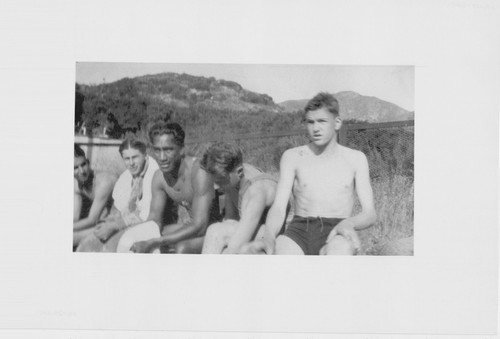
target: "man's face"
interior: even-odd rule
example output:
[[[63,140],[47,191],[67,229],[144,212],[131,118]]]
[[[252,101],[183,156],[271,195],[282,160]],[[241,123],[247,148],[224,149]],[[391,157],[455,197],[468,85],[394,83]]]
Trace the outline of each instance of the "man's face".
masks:
[[[182,153],[181,155],[182,148],[174,142],[174,137],[170,134],[164,134],[159,136],[155,136],[152,142],[152,146],[153,154],[162,172],[169,173],[179,166],[182,157]]]
[[[240,170],[241,166],[238,166],[232,171],[225,175],[217,174],[213,174],[214,183],[218,185],[221,189],[224,192],[228,191],[231,189],[236,188],[239,183],[241,178],[240,174]]]
[[[306,115],[305,121],[307,126],[308,135],[312,143],[318,146],[324,146],[330,143],[334,139],[336,139],[337,130],[341,127],[341,121],[337,116],[337,118],[325,108],[321,108],[313,111],[309,111]]]
[[[146,162],[146,155],[142,153],[136,149],[130,148],[122,151],[122,157],[125,163],[126,167],[130,172],[132,176],[136,176],[140,174],[143,170]]]
[[[85,157],[81,156],[79,157],[75,157],[74,160],[74,178],[81,184],[85,183],[85,181],[89,178],[90,174],[90,169],[88,161]]]

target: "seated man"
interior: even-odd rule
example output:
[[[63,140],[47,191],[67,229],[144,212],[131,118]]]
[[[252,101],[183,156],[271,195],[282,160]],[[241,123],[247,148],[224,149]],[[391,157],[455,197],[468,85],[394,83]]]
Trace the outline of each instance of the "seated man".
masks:
[[[151,189],[151,185],[154,174],[159,167],[154,159],[150,159],[147,153],[147,145],[142,141],[133,137],[129,137],[123,141],[118,150],[125,164],[126,169],[120,176],[114,186],[112,197],[113,197],[114,205],[109,215],[104,220],[100,220],[94,231],[79,243],[77,251],[84,252],[115,252],[118,242],[124,230],[128,227],[145,221],[148,217],[152,196]]]
[[[116,178],[109,173],[101,172],[95,173],[90,167],[89,162],[83,150],[76,144],[74,144],[74,204],[73,239],[73,249],[76,249],[82,239],[92,233],[99,219],[106,216],[112,204],[112,200],[111,195]]]
[[[133,226],[124,233],[118,245],[117,252],[124,252],[130,251],[138,253],[161,252],[192,253],[200,253],[206,229],[209,223],[217,220],[218,208],[213,202],[215,195],[213,180],[209,174],[200,167],[200,160],[184,154],[184,130],[176,123],[168,123],[160,122],[153,125],[149,132],[149,137],[152,147],[153,154],[160,168],[154,175],[152,183],[152,200],[148,222]],[[164,216],[171,216],[175,213],[171,210],[180,205],[184,206],[189,212],[189,220],[184,222],[179,220],[173,224],[166,224],[162,221]]]
[[[204,155],[201,164],[213,177],[215,183],[224,191],[225,217],[224,222],[209,225],[205,238],[202,254],[233,254],[238,253],[242,246],[253,240],[259,230],[260,226],[264,224],[267,212],[274,199],[277,180],[252,166],[243,162],[241,150],[235,146],[221,143],[211,146]]]
[[[257,241],[248,246],[246,250],[250,253],[257,253],[264,251],[268,254],[303,254],[312,255],[323,254],[352,255],[357,252],[360,242],[356,231],[368,227],[376,221],[368,163],[366,157],[362,152],[345,147],[337,143],[337,132],[341,126],[338,102],[333,95],[326,93],[318,93],[305,107],[305,120],[310,143],[306,145],[290,149],[284,152],[280,164],[280,175],[275,199],[266,219],[265,235],[263,241]],[[286,205],[291,194],[293,194],[295,201],[294,217],[283,235],[276,238],[286,213]],[[351,217],[354,203],[354,190],[357,194],[363,211]]]

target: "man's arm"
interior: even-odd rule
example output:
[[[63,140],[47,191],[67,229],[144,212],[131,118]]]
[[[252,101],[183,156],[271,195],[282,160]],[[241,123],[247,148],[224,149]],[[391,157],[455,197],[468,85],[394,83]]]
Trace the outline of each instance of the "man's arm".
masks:
[[[266,207],[271,205],[275,194],[275,185],[269,185],[269,182],[262,181],[255,183],[249,187],[242,199],[241,210],[241,216],[236,230],[229,242],[226,250],[224,253],[230,254],[237,253],[242,245],[251,241],[257,227],[259,227],[259,221]]]
[[[78,185],[78,183],[76,179],[74,179],[74,217],[73,221],[75,222],[79,220],[81,212],[82,204],[82,198],[79,192]]]
[[[190,222],[172,233],[166,234],[160,238],[154,239],[150,242],[151,250],[162,245],[171,245],[183,240],[196,236],[200,230],[207,226],[209,218],[212,201],[214,197],[214,187],[212,178],[208,173],[199,167],[199,162],[197,161],[193,166],[193,172],[191,178],[193,189],[192,212],[193,214]]]
[[[286,150],[283,155],[280,162],[280,173],[279,180],[277,185],[275,198],[266,218],[266,225],[264,235],[264,242],[267,254],[274,254],[275,239],[284,222],[286,215],[287,207],[295,178],[295,168],[296,154],[291,150]]]
[[[362,230],[372,225],[376,220],[376,214],[374,206],[373,193],[370,180],[368,162],[366,156],[360,152],[356,156],[356,161],[355,184],[356,192],[362,208],[361,212],[355,216],[345,219],[351,223],[356,230]]]
[[[163,220],[163,216],[167,200],[167,195],[163,188],[164,179],[163,174],[159,169],[154,174],[152,182],[152,196],[149,215],[148,216],[147,221],[154,221],[160,228]]]
[[[112,193],[113,187],[115,182],[113,177],[109,175],[103,175],[96,179],[96,183],[94,199],[91,206],[88,216],[73,223],[73,231],[80,231],[95,226],[101,215]]]
[[[327,242],[331,241],[335,235],[339,234],[352,241],[356,249],[359,248],[360,244],[359,238],[356,233],[356,230],[362,230],[372,225],[376,220],[376,214],[374,206],[373,193],[370,181],[368,161],[364,153],[358,152],[355,158],[355,182],[356,192],[362,208],[361,212],[354,216],[345,219],[338,224],[330,233]]]

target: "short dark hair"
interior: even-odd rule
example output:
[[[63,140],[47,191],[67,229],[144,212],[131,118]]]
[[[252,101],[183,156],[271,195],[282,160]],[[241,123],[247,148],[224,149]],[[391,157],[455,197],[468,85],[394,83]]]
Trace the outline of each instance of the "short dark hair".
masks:
[[[123,151],[127,149],[135,149],[139,151],[143,154],[146,154],[147,150],[147,146],[146,143],[139,139],[134,136],[130,136],[125,139],[119,147],[119,151],[122,156],[123,156]]]
[[[238,166],[243,164],[243,158],[241,149],[236,145],[220,142],[209,147],[204,154],[200,163],[200,166],[208,172],[212,174],[218,174],[223,176],[227,176],[231,172]]]
[[[86,158],[86,155],[82,148],[78,145],[79,144],[74,143],[74,156],[75,158],[79,157],[83,157]]]
[[[149,135],[149,140],[152,144],[154,137],[159,136],[166,134],[169,134],[173,136],[175,142],[178,146],[183,147],[184,145],[185,133],[181,126],[177,123],[173,122],[168,123],[162,121],[154,123],[149,130],[148,137]]]
[[[332,94],[325,92],[320,92],[309,101],[306,105],[304,109],[304,113],[306,114],[310,111],[312,111],[323,108],[327,109],[331,113],[338,117],[339,113],[339,107],[338,100]]]

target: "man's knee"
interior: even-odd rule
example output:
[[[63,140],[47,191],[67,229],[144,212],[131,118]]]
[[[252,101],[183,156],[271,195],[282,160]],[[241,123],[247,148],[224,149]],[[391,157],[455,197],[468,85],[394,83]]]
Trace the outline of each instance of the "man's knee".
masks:
[[[75,251],[80,244],[88,235],[93,234],[94,229],[92,228],[90,229],[88,229],[80,231],[73,231],[73,247]]]
[[[291,254],[296,255],[302,255],[305,253],[302,249],[295,241],[290,238],[282,235],[277,237],[276,241],[275,250],[275,254],[279,255],[284,254],[282,255],[287,255]]]
[[[215,237],[219,235],[223,229],[224,228],[224,224],[221,222],[216,222],[218,223],[211,224],[207,229],[206,233],[206,237]]]
[[[351,241],[340,235],[336,235],[333,239],[326,244],[322,250],[322,254],[331,255],[352,255],[356,254],[356,250],[354,245]]]
[[[88,235],[81,241],[76,249],[76,252],[98,252],[101,250],[102,246],[102,242],[92,233]]]
[[[116,251],[118,253],[130,252],[130,249],[134,243],[135,242],[133,237],[128,233],[124,233],[119,240],[118,243]]]
[[[210,225],[207,229],[205,236],[206,239],[210,239],[210,241],[218,240],[224,243],[228,242],[234,232],[236,224],[227,220],[226,222],[220,222]]]

